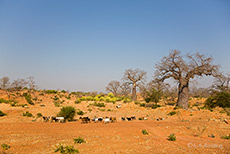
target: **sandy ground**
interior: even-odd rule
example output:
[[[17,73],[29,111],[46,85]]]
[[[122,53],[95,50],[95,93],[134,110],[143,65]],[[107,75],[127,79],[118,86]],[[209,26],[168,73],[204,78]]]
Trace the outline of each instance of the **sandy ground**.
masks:
[[[95,116],[114,116],[118,119],[116,123],[107,124],[97,123],[82,124],[78,121],[63,123],[57,123],[43,122],[42,118],[36,118],[36,113],[41,113],[46,116],[55,115],[58,113],[61,107],[55,107],[50,96],[39,96],[43,101],[37,104],[26,107],[13,107],[9,104],[1,103],[0,108],[7,116],[0,117],[0,144],[6,143],[12,147],[5,153],[22,154],[50,154],[54,153],[56,146],[60,143],[68,145],[72,145],[76,148],[83,154],[143,154],[166,153],[178,154],[183,153],[211,153],[216,154],[223,153],[225,154],[230,153],[230,140],[221,139],[221,136],[226,135],[230,133],[230,124],[224,123],[224,119],[230,120],[226,113],[218,113],[222,109],[217,109],[213,112],[206,110],[198,110],[196,106],[187,111],[181,109],[177,110],[177,114],[173,116],[166,115],[173,110],[172,106],[165,106],[155,109],[149,109],[141,107],[133,103],[122,104],[122,108],[118,109],[115,106],[119,104],[106,103],[105,111],[100,111],[98,107],[93,106],[87,107],[91,102],[83,102],[79,104],[74,104],[75,97],[66,101],[60,106],[65,106],[70,105],[82,110],[86,112],[86,116],[93,118]],[[137,120],[133,121],[120,121],[121,116],[136,116]],[[73,138],[82,137],[87,142],[82,144],[74,144]],[[176,141],[168,141],[167,138],[171,133],[175,133],[176,137]],[[34,115],[34,117],[25,117],[21,114],[28,111]],[[149,135],[143,135],[141,131],[145,128]],[[149,119],[141,121],[137,119],[144,116]],[[159,121],[155,120],[161,116],[166,120]],[[19,98],[19,103],[25,103],[25,99]],[[216,136],[214,138],[207,137],[212,134]],[[4,152],[0,146],[0,154]],[[89,108],[93,110],[90,113],[88,110]],[[2,93],[1,98],[6,96]],[[46,106],[41,108],[41,104]],[[78,119],[79,115],[74,118]],[[106,111],[110,109],[113,111]]]

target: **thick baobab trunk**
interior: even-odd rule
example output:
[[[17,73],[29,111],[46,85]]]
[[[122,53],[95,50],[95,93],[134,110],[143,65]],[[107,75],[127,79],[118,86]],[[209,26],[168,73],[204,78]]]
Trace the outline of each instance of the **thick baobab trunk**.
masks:
[[[189,90],[188,85],[189,85],[188,83],[184,84],[181,84],[180,82],[179,87],[178,98],[177,102],[177,106],[182,107],[184,109],[188,109],[189,95]]]
[[[137,100],[136,91],[136,83],[134,83],[133,86],[132,93],[132,97],[133,101],[136,101]]]

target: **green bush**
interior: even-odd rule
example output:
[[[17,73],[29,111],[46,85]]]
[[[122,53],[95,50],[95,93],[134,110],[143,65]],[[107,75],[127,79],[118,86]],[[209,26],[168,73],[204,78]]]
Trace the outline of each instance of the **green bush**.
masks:
[[[124,99],[123,97],[123,102],[126,103],[132,102],[133,101],[129,98],[125,97]]]
[[[149,98],[145,98],[145,102],[148,103],[151,101],[151,98],[147,97]]]
[[[82,102],[82,100],[78,98],[77,98],[75,102],[75,104],[78,104]]]
[[[149,134],[144,128],[142,131],[143,136],[144,135],[148,135]]]
[[[104,97],[100,97],[99,101],[105,101],[105,98]]]
[[[171,141],[176,141],[176,137],[174,133],[172,135],[171,133],[168,137],[168,140]]]
[[[216,137],[212,134],[211,135],[207,135],[209,136],[207,137],[214,138]]]
[[[62,90],[61,93],[66,93],[66,91],[64,90]]]
[[[172,116],[176,114],[178,112],[174,111],[172,111],[167,114],[171,116]]]
[[[0,117],[5,116],[7,114],[3,113],[0,109]]]
[[[37,113],[37,116],[38,118],[44,116],[40,113]]]
[[[229,140],[230,138],[230,134],[228,135],[226,135],[221,137],[222,139],[226,139]]]
[[[54,101],[54,106],[56,107],[60,107],[60,101]]]
[[[71,98],[71,94],[67,95],[69,96],[65,96],[66,99],[70,99]]]
[[[220,92],[216,94],[216,95],[208,97],[208,99],[206,101],[205,105],[208,107],[213,108],[219,106],[219,107],[228,108],[230,107],[230,93],[226,92]]]
[[[152,109],[155,109],[162,106],[155,104],[154,104],[153,103]]]
[[[8,150],[10,147],[9,145],[5,144],[1,144],[1,146],[4,150]]]
[[[45,93],[48,94],[57,94],[59,92],[55,90],[46,90]]]
[[[77,138],[75,138],[74,141],[75,144],[79,144],[86,143],[86,142],[83,138],[79,137]]]
[[[162,106],[159,105],[150,103],[148,103],[144,105],[146,106],[144,107],[149,107],[153,109],[155,109]]]
[[[57,115],[59,117],[63,117],[66,119],[64,120],[72,121],[73,120],[76,113],[76,112],[75,108],[71,106],[66,106],[68,107],[62,107],[60,111]]]
[[[89,101],[93,101],[94,98],[92,96],[88,96],[84,98],[86,99],[84,100]]]
[[[140,107],[145,107],[145,103],[140,103]]]
[[[39,93],[40,96],[44,96],[44,93]]]
[[[142,102],[139,101],[134,101],[135,104],[138,105]]]
[[[30,117],[34,116],[29,112],[27,110],[24,114],[23,112],[23,116]]]
[[[33,103],[31,95],[27,93],[24,93],[24,96],[28,104],[33,105],[35,104]]]
[[[179,106],[175,106],[173,109],[175,110],[183,108]]]
[[[54,97],[55,98],[51,98],[55,101],[59,100],[59,98],[56,94]]]
[[[80,110],[78,110],[77,113],[77,115],[84,115],[84,112]]]
[[[105,107],[105,104],[104,103],[100,103],[94,102],[95,103],[92,105],[100,107]]]
[[[18,106],[24,107],[29,105],[27,104],[20,104]]]
[[[0,103],[8,103],[9,101],[2,98],[0,98]]]
[[[12,107],[16,107],[18,102],[16,101],[14,101],[10,104]]]
[[[68,145],[64,145],[60,144],[56,146],[55,154],[56,152],[60,152],[62,154],[72,154],[79,153],[79,150],[74,148],[75,147]]]
[[[160,100],[163,94],[162,91],[158,90],[157,90],[153,88],[149,93],[148,91],[148,98],[145,99],[145,100],[147,103],[152,102],[158,103]]]
[[[108,93],[108,96],[111,98],[115,97],[114,96],[114,94],[112,93]]]

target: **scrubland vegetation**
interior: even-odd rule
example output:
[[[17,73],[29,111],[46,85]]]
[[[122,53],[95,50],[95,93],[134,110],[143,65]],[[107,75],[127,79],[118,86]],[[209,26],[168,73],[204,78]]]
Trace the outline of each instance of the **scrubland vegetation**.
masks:
[[[158,140],[166,145],[170,141],[182,143],[188,138],[195,142],[195,138],[199,138],[203,142],[211,142],[214,140],[219,143],[226,145],[224,141],[229,143],[230,117],[230,94],[229,85],[230,77],[221,73],[217,73],[218,66],[211,64],[212,58],[199,54],[191,55],[187,57],[189,61],[187,61],[181,56],[179,51],[174,50],[168,56],[163,58],[156,66],[156,72],[153,80],[146,83],[146,72],[138,69],[127,69],[121,81],[113,81],[109,82],[106,88],[107,93],[91,92],[70,92],[66,90],[39,90],[35,83],[34,78],[30,77],[27,80],[23,79],[18,79],[10,83],[8,77],[2,77],[0,80],[0,123],[7,123],[8,119],[12,123],[30,123],[43,125],[46,121],[46,126],[50,129],[56,129],[56,127],[61,130],[53,130],[57,133],[61,132],[67,135],[62,135],[58,138],[54,135],[58,141],[49,151],[63,153],[78,153],[82,150],[87,153],[87,146],[95,147],[92,143],[99,143],[100,146],[110,141],[117,143],[121,143],[130,140],[130,145],[135,144],[134,148],[143,145],[147,145],[146,153]],[[205,75],[214,75],[215,81],[211,87],[203,88],[189,87],[188,84],[195,76],[202,76]],[[178,82],[178,87],[171,87],[163,81],[168,78],[172,78]],[[15,146],[2,145],[3,150],[14,150]],[[81,137],[75,138],[73,143],[72,133]],[[35,144],[40,142],[37,140],[32,142]],[[181,148],[188,152],[185,146]],[[48,131],[48,135],[52,134],[52,131]],[[53,143],[55,141],[45,138]],[[229,150],[225,145],[224,150]],[[63,124],[54,123],[58,121]],[[68,130],[72,131],[68,135]],[[8,141],[5,136],[4,141]],[[48,149],[47,145],[42,145]],[[97,121],[101,118],[101,122]],[[119,127],[122,127],[122,132]],[[107,134],[102,136],[103,133]],[[71,130],[73,126],[74,130]],[[81,134],[76,133],[81,132]]]

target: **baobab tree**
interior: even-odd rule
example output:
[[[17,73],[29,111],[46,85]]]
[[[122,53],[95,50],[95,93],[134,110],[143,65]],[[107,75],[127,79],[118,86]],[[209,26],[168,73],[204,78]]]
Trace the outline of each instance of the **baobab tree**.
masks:
[[[135,102],[137,100],[136,93],[136,89],[138,85],[139,87],[139,83],[143,83],[145,80],[146,76],[146,72],[142,70],[136,69],[135,70],[131,69],[127,69],[124,74],[124,77],[123,78],[125,82],[132,85],[132,98]]]
[[[187,109],[188,107],[189,93],[189,84],[190,80],[194,78],[194,77],[206,75],[207,76],[214,75],[216,71],[217,73],[218,67],[217,65],[213,65],[211,64],[212,60],[212,58],[199,53],[193,54],[192,55],[188,54],[186,56],[187,59],[180,55],[180,51],[176,50],[172,50],[174,51],[171,51],[168,57],[163,57],[163,58],[160,62],[156,64],[156,70],[155,75],[157,79],[158,77],[158,81],[163,81],[169,78],[172,78],[178,82],[178,95],[177,106],[184,108],[182,109]]]

